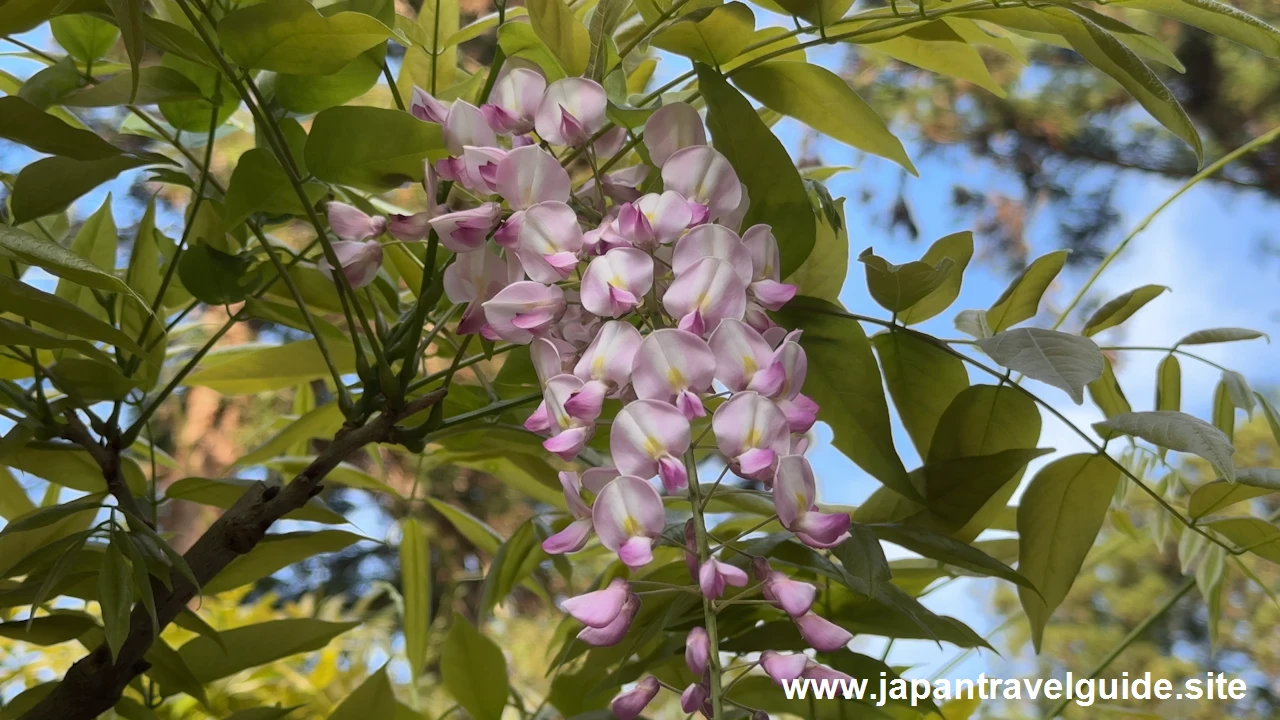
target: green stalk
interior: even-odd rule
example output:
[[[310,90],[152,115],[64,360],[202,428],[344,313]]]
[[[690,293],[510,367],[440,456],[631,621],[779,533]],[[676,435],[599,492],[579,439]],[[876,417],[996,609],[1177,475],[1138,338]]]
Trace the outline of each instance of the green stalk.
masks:
[[[710,649],[708,666],[709,684],[709,692],[712,704],[712,720],[721,720],[723,716],[723,694],[721,684],[721,671],[718,644],[718,631],[716,611],[711,600],[705,597],[702,598],[704,623],[709,639]],[[685,454],[684,462],[688,479],[690,500],[700,563],[706,563],[710,558],[710,550],[704,516],[696,462],[693,451],[689,450]]]
[[[1086,679],[1092,680],[1100,674],[1126,649],[1144,634],[1156,622],[1161,618],[1184,596],[1196,585],[1195,577],[1188,577],[1183,582],[1167,600],[1131,631],[1121,641],[1100,663],[1091,670]],[[1065,695],[1043,718],[1050,720],[1060,715],[1070,701]]]
[[[1234,150],[1208,166],[1189,179],[1164,201],[1141,220],[1127,236],[1102,260],[1089,278],[1059,315],[1052,326],[1055,330],[1059,328],[1083,299],[1088,291],[1110,265],[1127,247],[1136,236],[1143,232],[1159,214],[1197,184],[1215,174],[1229,163],[1260,148],[1269,144],[1280,137],[1280,126],[1278,126]]]

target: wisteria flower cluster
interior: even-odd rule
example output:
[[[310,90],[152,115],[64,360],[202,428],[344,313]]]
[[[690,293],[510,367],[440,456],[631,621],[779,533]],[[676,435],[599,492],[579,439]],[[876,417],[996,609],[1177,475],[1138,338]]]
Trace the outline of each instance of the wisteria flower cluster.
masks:
[[[572,521],[542,544],[546,553],[561,554],[582,550],[594,537],[632,570],[648,564],[666,523],[661,491],[672,497],[690,497],[693,422],[708,415],[715,444],[733,474],[771,489],[779,522],[812,548],[829,548],[848,538],[849,515],[818,511],[814,474],[804,454],[806,433],[816,421],[818,405],[802,393],[808,363],[797,332],[788,333],[768,317],[795,296],[796,288],[781,281],[778,243],[767,224],[739,230],[751,202],[728,159],[708,145],[701,117],[688,103],[668,104],[651,115],[644,128],[644,146],[661,177],[649,178],[644,164],[592,178],[576,189],[553,149],[616,152],[619,138],[605,132],[606,91],[591,79],[567,78],[550,84],[536,71],[517,67],[497,82],[490,103],[478,108],[460,99],[449,105],[415,90],[411,111],[420,119],[442,125],[450,156],[426,168],[427,197],[435,203],[437,182],[454,182],[477,201],[458,211],[433,205],[417,215],[374,218],[338,202],[328,206],[336,253],[352,286],[360,287],[376,276],[382,255],[376,239],[384,230],[403,241],[423,241],[431,231],[456,256],[443,275],[448,299],[464,306],[458,332],[529,346],[544,398],[524,427],[545,437],[544,448],[572,462],[602,427],[609,433],[610,465],[559,474]],[[764,558],[730,560],[700,555],[692,519],[685,532],[691,579],[705,599],[718,600],[729,587],[744,588],[753,574],[763,597],[791,618],[806,641],[820,652],[842,648],[851,634],[812,612],[815,587],[773,570]],[[585,626],[577,637],[592,646],[613,646],[625,637],[642,601],[625,579],[614,579],[607,587],[565,600],[564,610]],[[697,681],[681,695],[683,709],[710,715],[707,666],[716,660],[704,627],[690,632],[686,660]],[[799,654],[768,653],[759,662],[773,680],[839,675]],[[624,720],[636,717],[661,688],[649,677],[613,701],[613,712]],[[622,408],[607,424],[601,423],[605,399],[620,399]]]

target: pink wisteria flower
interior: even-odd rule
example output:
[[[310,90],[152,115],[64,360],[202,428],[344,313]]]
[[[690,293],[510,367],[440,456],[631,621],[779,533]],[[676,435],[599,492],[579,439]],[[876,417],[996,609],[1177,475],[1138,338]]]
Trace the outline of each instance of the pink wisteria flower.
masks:
[[[568,599],[564,603],[564,610],[586,626],[576,636],[591,646],[604,647],[615,645],[625,636],[640,606],[640,600],[625,580],[615,579],[606,588]]]
[[[341,241],[358,242],[377,238],[386,230],[387,222],[384,217],[372,217],[355,207],[337,201],[327,203],[326,212],[331,230]]]
[[[716,359],[707,343],[695,334],[678,329],[667,328],[651,332],[643,341],[636,356],[632,372],[632,383],[638,397],[655,399],[674,404],[687,420],[706,415],[700,395],[710,388],[715,375]]]
[[[661,498],[654,487],[647,481],[633,475],[621,475],[607,484],[597,496],[592,508],[593,525],[604,547],[615,552],[623,563],[632,568],[641,567],[652,560],[652,544],[663,530],[665,519]]]
[[[342,240],[331,243],[332,250],[347,281],[354,290],[364,287],[373,281],[381,267],[383,256],[382,246],[377,241],[351,241]],[[327,256],[322,256],[317,262],[317,269],[327,277],[333,277],[333,270]]]
[[[610,448],[613,459],[620,471],[628,475],[643,477],[659,475],[667,492],[675,492],[687,486],[688,478],[682,457],[691,445],[691,429],[685,415],[674,406],[657,400],[638,400],[625,406],[614,419],[610,435]]]
[[[482,249],[488,236],[497,224],[501,214],[500,204],[490,202],[471,209],[448,213],[430,219],[429,224],[436,232],[444,246],[455,253],[466,253]]]
[[[813,547],[826,548],[835,546],[847,539],[851,520],[847,513],[823,513],[818,511],[816,503],[816,483],[809,460],[801,455],[789,455],[779,459],[773,485],[773,497],[780,523],[795,534],[802,542]]]
[[[611,701],[610,709],[617,720],[633,720],[641,715],[650,702],[655,698],[661,688],[659,681],[654,676],[647,676],[637,683],[635,687],[620,694]]]
[[[479,108],[490,126],[496,133],[508,135],[529,133],[534,127],[534,116],[547,88],[546,79],[538,72],[525,68],[510,69],[496,84],[490,96],[490,101]]]
[[[676,278],[663,296],[663,306],[670,315],[677,318],[679,328],[701,336],[715,329],[722,319],[742,319],[746,309],[746,286],[730,263],[714,257],[703,257],[695,262]]]
[[[653,283],[654,262],[651,256],[639,250],[631,248],[615,248],[592,260],[582,278],[581,295],[582,305],[587,311],[602,317],[617,318],[638,307]]]
[[[447,104],[415,88],[410,111],[416,118],[441,125],[448,155],[425,168],[426,210],[379,219],[348,205],[330,205],[330,221],[348,278],[370,283],[381,265],[381,246],[374,240],[387,231],[403,242],[421,242],[433,234],[453,254],[444,273],[444,293],[462,308],[456,332],[526,346],[543,402],[524,420],[524,428],[542,436],[544,449],[568,465],[558,474],[566,511],[541,546],[550,555],[577,553],[595,542],[615,555],[639,585],[667,526],[667,502],[676,513],[693,501],[694,458],[715,447],[737,477],[766,483],[781,525],[811,547],[828,548],[848,539],[849,516],[819,511],[812,468],[802,454],[819,408],[803,391],[809,363],[799,334],[777,326],[770,316],[794,297],[798,288],[781,280],[781,251],[769,225],[750,223],[770,210],[752,207],[748,191],[725,156],[711,146],[700,112],[687,102],[668,103],[651,114],[643,129],[643,147],[633,157],[627,139],[638,132],[608,122],[608,93],[594,80],[571,76],[551,83],[527,62],[511,60],[479,107],[460,99]],[[721,553],[707,541],[706,527],[684,522],[683,549],[691,583],[682,588],[714,601],[754,580],[763,599],[758,612],[791,618],[807,645],[821,652],[835,651],[851,641],[849,632],[814,613],[817,587],[770,566],[768,560]],[[627,636],[642,602],[627,580],[618,577],[603,588],[564,600],[564,611],[583,624],[577,638],[597,648],[617,645]],[[688,631],[684,658],[693,678],[680,695],[683,710],[712,715],[711,681],[720,652],[702,625]],[[759,656],[764,672],[775,681],[843,676],[803,654],[768,651]],[[615,697],[610,707],[620,720],[639,718],[663,686],[651,675]],[[583,156],[589,165],[610,155],[609,172],[588,174],[569,162]],[[608,431],[607,454],[593,437],[600,427]],[[724,398],[708,421],[709,404]]]
[[[642,342],[641,333],[633,326],[625,322],[611,321],[605,323],[596,334],[574,368],[573,373],[585,383],[565,406],[572,412],[587,414],[594,412],[598,417],[605,397],[611,393],[618,394],[629,383],[635,356]]]
[[[688,103],[677,102],[662,106],[650,116],[644,125],[644,142],[653,163],[660,168],[676,152],[689,147],[707,144],[706,132],[701,118],[696,109]]]
[[[540,137],[552,145],[581,146],[603,127],[606,121],[607,97],[603,87],[590,79],[569,77],[554,82],[548,87],[535,115],[535,128]]]
[[[535,336],[546,332],[563,313],[566,307],[564,293],[558,286],[529,281],[520,281],[508,285],[482,304],[489,326],[495,337],[519,344],[528,344]]]
[[[789,453],[791,440],[786,418],[773,402],[756,392],[744,391],[737,394],[718,407],[713,417],[713,429],[719,450],[729,461],[730,470],[741,477],[772,484],[779,458]]]
[[[516,254],[529,277],[537,282],[554,283],[567,279],[574,271],[578,263],[577,252],[582,248],[583,234],[575,212],[568,204],[556,201],[547,201],[536,204],[525,211],[520,226]]]
[[[591,536],[592,530],[591,510],[581,497],[582,483],[577,473],[561,471],[559,476],[565,500],[573,519],[564,529],[543,541],[542,549],[549,554],[564,554],[578,551],[585,547]]]
[[[677,192],[691,202],[705,208],[707,215],[705,219],[713,221],[732,212],[737,209],[743,197],[742,186],[735,171],[727,159],[719,152],[706,145],[694,145],[675,152],[662,164],[662,176],[665,188]]]

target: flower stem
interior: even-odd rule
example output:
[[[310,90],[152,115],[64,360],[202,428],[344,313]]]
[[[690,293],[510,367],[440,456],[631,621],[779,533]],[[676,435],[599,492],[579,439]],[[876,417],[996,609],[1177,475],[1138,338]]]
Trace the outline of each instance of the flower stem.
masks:
[[[721,671],[718,644],[718,631],[716,614],[711,600],[703,596],[704,625],[708,635],[710,649],[708,666],[709,690],[712,706],[712,720],[721,720],[723,716],[723,701],[721,685]],[[690,500],[700,564],[710,560],[710,549],[702,506],[701,492],[697,478],[697,466],[693,451],[689,450],[685,454],[684,461],[688,477]]]

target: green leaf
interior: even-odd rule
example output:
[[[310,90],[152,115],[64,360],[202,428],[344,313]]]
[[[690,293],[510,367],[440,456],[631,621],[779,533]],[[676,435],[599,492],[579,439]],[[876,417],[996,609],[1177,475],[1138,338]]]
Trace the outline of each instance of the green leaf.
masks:
[[[1235,407],[1232,403],[1231,397],[1225,381],[1219,381],[1215,388],[1212,414],[1213,426],[1219,429],[1230,441],[1235,437]]]
[[[930,460],[923,468],[927,506],[933,517],[941,520],[942,527],[948,532],[959,533],[1007,486],[1014,484],[1030,461],[1053,450],[1046,448],[1012,448],[988,455],[970,456],[944,460]]]
[[[396,717],[398,705],[385,664],[378,671],[371,675],[356,689],[342,701],[328,718],[328,720],[368,720],[372,718],[392,720]]]
[[[271,151],[264,148],[254,148],[245,152],[240,158],[232,175],[225,200],[225,222],[229,231],[248,219],[255,211],[279,215],[305,216],[307,211],[300,201],[284,169]],[[323,184],[310,182],[304,185],[311,207],[319,202],[329,191]]]
[[[1225,385],[1232,406],[1239,408],[1251,414],[1255,405],[1254,394],[1246,378],[1238,372],[1226,369],[1222,374],[1221,382]]]
[[[322,76],[288,75],[277,75],[275,81],[275,98],[286,110],[303,115],[312,114],[331,107],[342,105],[364,94],[378,82],[386,52],[386,45],[379,45],[367,51],[333,74]]]
[[[566,73],[560,62],[536,34],[531,25],[520,22],[502,24],[498,30],[498,43],[507,57],[523,59],[533,63],[539,67],[550,82],[566,77]]]
[[[50,22],[50,30],[56,41],[73,57],[82,62],[93,62],[106,55],[120,35],[120,31],[110,23],[88,14],[64,15],[53,18]]]
[[[343,462],[333,467],[326,476],[326,482],[334,483],[379,493],[385,493],[396,498],[403,498],[396,489],[370,474],[351,464]],[[314,462],[315,457],[290,457],[286,456],[272,459],[261,464],[289,476],[301,474]]]
[[[927,530],[900,524],[872,524],[866,526],[880,539],[894,544],[921,555],[926,558],[965,569],[984,576],[996,577],[1024,587],[1033,587],[1030,581],[1004,563],[971,545]]]
[[[697,68],[700,89],[707,102],[707,124],[716,147],[731,163],[751,199],[750,207],[741,225],[746,228],[758,223],[769,224],[778,241],[781,255],[781,276],[786,277],[799,267],[812,251],[816,232],[816,222],[805,187],[787,151],[768,126],[763,123],[745,98],[708,67],[699,64]]]
[[[153,17],[144,15],[142,19],[142,26],[146,40],[166,53],[166,57],[175,56],[191,61],[201,63],[211,68],[217,67],[217,62],[203,42],[190,30],[177,24]]]
[[[35,506],[31,501],[26,491],[7,467],[0,466],[0,517],[11,522],[35,510]],[[2,462],[4,453],[0,450],[0,462]],[[6,435],[4,441],[9,440]]]
[[[0,35],[17,34],[34,28],[52,17],[62,4],[48,0],[9,0],[5,3],[0,5]]]
[[[405,652],[414,678],[421,677],[425,664],[431,617],[432,580],[430,561],[430,548],[422,524],[415,518],[410,517],[400,520],[401,540],[399,552],[402,592],[404,600],[403,627],[405,638]]]
[[[720,4],[719,0],[692,0],[682,5],[678,5],[678,0],[636,0],[635,5],[641,17],[646,24],[652,24],[660,21],[661,17],[678,18],[691,13],[697,10],[715,7]]]
[[[1263,338],[1269,339],[1267,335],[1258,331],[1242,328],[1215,328],[1193,332],[1179,340],[1174,346],[1175,348],[1184,345],[1197,345],[1239,341]]]
[[[927,457],[927,464],[936,464],[944,461],[993,455],[1007,450],[1035,448],[1039,438],[1042,420],[1034,402],[1013,388],[988,385],[974,385],[958,394],[939,420]],[[971,540],[994,521],[1014,492],[1022,475],[1020,471],[1014,473],[974,516],[973,520],[954,536],[966,541]]]
[[[246,345],[210,352],[201,367],[187,377],[184,384],[191,386],[205,386],[227,395],[255,394],[294,386],[330,375],[323,358],[314,342],[309,339],[281,345]],[[355,372],[354,348],[348,344],[330,344],[329,349],[340,372]]]
[[[1267,399],[1259,393],[1255,392],[1254,395],[1262,409],[1271,430],[1272,436],[1276,443],[1280,446],[1280,415]]]
[[[1219,520],[1208,523],[1204,526],[1221,534],[1238,546],[1274,563],[1280,564],[1280,528],[1260,518],[1248,517],[1238,517]]]
[[[503,540],[502,536],[482,521],[476,518],[465,511],[438,500],[428,497],[427,500],[431,507],[441,514],[464,538],[478,549],[491,556],[496,555]]]
[[[102,507],[102,495],[97,495],[36,509],[31,512],[12,519],[0,530],[0,538],[17,533],[21,533],[49,526],[72,516],[90,510],[96,511]]]
[[[99,570],[97,585],[98,593],[98,601],[102,609],[105,635],[114,663],[129,633],[129,616],[133,601],[132,571],[118,543],[113,542],[108,545]]]
[[[876,535],[865,525],[855,523],[850,526],[850,537],[831,551],[852,579],[858,581],[852,584],[859,586],[858,591],[867,596],[873,598],[881,596],[885,586],[890,583],[891,573],[887,559]]]
[[[107,490],[100,467],[88,454],[77,446],[58,443],[44,443],[32,442],[23,448],[12,451],[5,457],[4,463],[11,467],[43,478],[61,486],[88,493],[95,493]],[[135,460],[125,457],[121,459],[121,468],[127,483],[135,494],[141,494],[146,488],[145,478]]]
[[[262,271],[252,267],[253,261],[249,257],[224,253],[202,240],[188,248],[179,261],[178,274],[183,286],[197,299],[212,306],[244,301],[263,281]]]
[[[624,14],[631,6],[630,0],[602,0],[591,13],[588,31],[590,47],[588,63],[583,75],[599,82],[602,81],[610,66],[610,53],[616,56],[617,52],[613,45],[613,36]]]
[[[441,676],[444,689],[476,720],[497,720],[501,718],[508,694],[506,661],[500,648],[485,637],[460,614],[455,613],[451,627],[445,639],[441,653]]]
[[[1102,376],[1105,369],[1105,358],[1095,343],[1087,338],[1039,328],[1018,328],[998,333],[990,338],[978,339],[975,344],[1001,366],[1066,391],[1078,405],[1083,403],[1085,387]]]
[[[80,90],[63,98],[61,104],[72,107],[110,107],[130,104],[149,105],[171,101],[196,99],[201,97],[200,88],[182,73],[166,66],[149,66],[140,69],[136,75],[131,72],[120,73],[97,85]],[[136,87],[136,94],[131,94]]]
[[[1064,266],[1068,251],[1062,250],[1047,254],[1035,260],[1016,278],[1010,284],[988,311],[986,316],[988,325],[993,333],[998,333],[1020,322],[1032,318],[1038,313],[1040,302],[1045,292]]]
[[[314,438],[330,438],[339,430],[345,420],[336,402],[329,402],[314,409],[301,416],[286,426],[261,445],[235,461],[233,467],[245,467],[258,464],[276,457],[292,454],[291,449]]]
[[[93,132],[71,126],[61,119],[42,110],[19,96],[0,97],[0,137],[26,146],[38,152],[64,156],[79,160],[97,160],[121,155],[122,151]]]
[[[170,484],[165,490],[166,497],[225,509],[229,509],[256,481],[232,479],[210,479],[195,477],[187,477]],[[323,504],[319,498],[312,498],[304,507],[286,514],[284,518],[334,524],[346,524],[346,519]]]
[[[1046,7],[1038,10],[1067,42],[1092,65],[1113,78],[1141,104],[1155,119],[1188,144],[1195,153],[1198,160],[1203,161],[1203,146],[1194,125],[1178,101],[1163,83],[1131,50],[1094,22],[1064,8]]]
[[[1171,353],[1161,361],[1158,367],[1155,406],[1156,410],[1163,411],[1180,411],[1181,388],[1182,384],[1181,377],[1180,362],[1176,356]]]
[[[0,318],[0,345],[40,349],[72,349],[104,365],[110,367],[114,362],[111,358],[90,343],[74,338],[59,337],[42,332],[27,325],[2,318]],[[0,296],[4,296],[4,278],[0,276]]]
[[[0,533],[0,576],[8,576],[11,570],[30,554],[42,548],[48,547],[63,539],[85,532],[99,512],[100,507],[86,507],[56,520],[50,524],[24,531],[15,531]],[[97,502],[100,504],[105,492],[97,496]]]
[[[713,67],[720,67],[737,57],[752,39],[755,25],[755,17],[751,9],[741,2],[731,2],[724,5],[695,11],[681,17],[653,36],[651,42],[655,46]]]
[[[864,45],[864,47],[884,53],[896,59],[932,72],[970,82],[1002,98],[1008,94],[992,77],[976,48],[964,40],[952,27],[942,20],[937,20],[910,29],[895,37]]]
[[[848,227],[845,221],[845,198],[838,198],[834,203],[836,222],[825,214],[816,212],[817,230],[813,249],[800,266],[784,278],[784,282],[797,286],[797,294],[838,304],[839,296],[848,272],[848,258],[849,254]]]
[[[556,57],[569,75],[582,75],[586,69],[589,61],[591,41],[587,30],[563,0],[530,0],[527,4],[531,26],[537,35]]]
[[[84,221],[68,248],[73,254],[87,261],[105,273],[114,274],[119,238],[112,211],[112,194],[108,193],[99,208]],[[58,282],[55,292],[57,297],[75,304],[87,312],[104,321],[109,318],[91,290],[68,279],[63,279]]]
[[[1132,408],[1116,378],[1110,360],[1104,356],[1104,364],[1102,376],[1088,384],[1088,389],[1090,397],[1108,419],[1124,413],[1130,412]],[[1106,434],[1103,439],[1110,439],[1112,435]]]
[[[1099,431],[1106,429],[1141,438],[1162,448],[1196,454],[1210,463],[1228,480],[1235,481],[1235,468],[1231,458],[1234,450],[1229,439],[1222,431],[1199,419],[1181,412],[1167,411],[1125,413],[1097,424],[1093,427]]]
[[[82,635],[97,628],[96,622],[90,616],[77,613],[59,613],[35,618],[0,623],[0,637],[41,646],[50,646],[77,639]]]
[[[330,108],[317,115],[306,143],[305,155],[307,166],[316,177],[329,182],[373,190],[392,189],[405,183],[421,181],[423,176],[423,160],[443,158],[446,154],[441,126],[423,122],[408,113],[380,108],[351,106]]]
[[[149,164],[154,164],[154,160],[120,155],[93,160],[77,160],[73,158],[57,156],[40,159],[26,166],[19,172],[10,200],[14,220],[19,223],[63,211],[76,199],[127,170]],[[0,244],[10,251],[9,236],[15,233],[26,235],[13,228],[0,228]],[[27,260],[33,264],[41,264],[33,260]],[[52,274],[59,274],[46,267]],[[105,287],[100,289],[119,290]]]
[[[457,0],[424,0],[419,11],[416,24],[410,25],[398,21],[396,26],[407,25],[414,39],[414,46],[407,49],[397,81],[402,96],[409,97],[414,86],[420,87],[435,95],[454,85],[458,60],[457,43],[451,40],[459,34],[459,11]],[[532,37],[534,32],[527,24],[521,23],[522,27]],[[514,17],[513,9],[509,8],[506,16],[509,21]],[[517,24],[508,22],[504,27]]]
[[[555,469],[548,464],[535,438],[526,434],[515,434],[494,430],[478,430],[441,439],[442,450],[432,455],[433,464],[457,466],[479,471],[491,476],[525,495],[563,510],[567,510]]]
[[[182,74],[198,88],[201,96],[195,99],[160,102],[158,107],[164,118],[177,129],[207,136],[214,101],[219,99],[217,122],[219,126],[226,122],[239,107],[241,99],[229,82],[219,83],[220,71],[199,62],[186,59],[175,54],[169,54],[162,59],[162,65]]]
[[[928,457],[931,442],[941,417],[957,395],[969,386],[969,379],[963,361],[929,342],[907,332],[882,332],[871,339],[879,358],[886,385],[905,428],[921,457]]]
[[[1276,492],[1276,488],[1258,487],[1246,484],[1242,477],[1238,477],[1239,482],[1234,483],[1223,480],[1216,480],[1196,488],[1192,493],[1188,501],[1188,516],[1193,520],[1198,520],[1232,505]],[[1244,469],[1238,471],[1238,475],[1243,475]]]
[[[178,650],[179,654],[199,680],[205,683],[220,679],[241,671],[297,654],[322,649],[334,638],[360,624],[356,622],[331,622],[310,618],[291,618],[270,621],[221,631],[224,648],[210,638],[198,637],[189,641]]]
[[[296,706],[288,708],[274,707],[269,708],[265,707],[255,708],[238,711],[228,716],[226,720],[285,720],[292,712],[301,706]]]
[[[68,57],[35,73],[23,83],[18,95],[40,109],[46,109],[53,105],[59,104],[62,98],[81,87],[81,76],[73,60]]]
[[[1274,491],[1280,491],[1280,468],[1239,468],[1237,472],[1237,482]]]
[[[906,310],[941,286],[953,269],[953,263],[945,257],[935,266],[919,261],[913,261],[897,266],[875,255],[870,247],[859,255],[858,260],[865,265],[868,288],[874,300],[883,307],[893,313]]]
[[[823,26],[828,26],[842,18],[853,4],[853,0],[777,0],[776,4],[785,12],[802,18],[816,25]]]
[[[515,586],[532,573],[542,561],[546,560],[548,556],[541,548],[541,540],[536,533],[532,519],[520,525],[507,541],[500,546],[486,577],[479,609],[480,618],[487,616],[495,606],[502,602]]]
[[[1018,511],[1019,555],[1019,571],[1040,593],[1019,588],[1019,597],[1031,624],[1034,646],[1039,653],[1045,625],[1053,612],[1067,595],[1100,529],[1120,476],[1120,470],[1103,456],[1080,454],[1057,459],[1038,472],[1021,498]]]
[[[305,0],[271,0],[263,3],[243,7],[227,14],[218,25],[218,33],[223,49],[238,65],[296,75],[329,75],[337,72],[367,50],[386,41],[391,35],[390,30],[375,18],[358,12],[340,12],[330,17],[324,17]]]
[[[216,576],[205,584],[201,592],[207,595],[215,595],[265,578],[288,566],[320,554],[337,552],[367,538],[343,530],[323,530],[311,532],[293,532],[267,535],[248,553],[235,558]]]
[[[130,102],[140,93],[142,76],[140,64],[145,52],[145,41],[143,25],[143,19],[145,15],[145,0],[106,0],[120,29],[126,51],[129,58],[130,66],[131,89],[129,94]]]
[[[1271,57],[1280,57],[1280,33],[1275,28],[1235,7],[1215,0],[1118,0],[1117,5],[1126,8],[1135,8],[1167,16],[1205,30],[1212,34],[1229,39]]]
[[[160,626],[153,593],[150,573],[146,560],[138,546],[129,535],[118,528],[113,528],[110,541],[111,545],[120,547],[128,559],[128,563],[132,574],[132,586],[137,592],[143,605],[147,611],[152,624],[153,639],[157,639]],[[132,589],[129,596],[132,601]],[[196,682],[195,687],[201,687]],[[103,594],[100,588],[99,595]]]
[[[935,316],[947,309],[958,296],[963,282],[963,274],[973,254],[973,234],[969,231],[962,231],[945,236],[936,241],[926,252],[921,261],[926,265],[936,267],[940,265],[944,259],[950,259],[955,266],[939,286],[908,309],[898,314],[898,320],[904,324],[910,325],[922,322]]]
[[[14,313],[66,334],[79,338],[115,345],[130,352],[141,355],[143,351],[134,340],[116,328],[96,318],[70,302],[51,294],[43,292],[30,285],[0,275],[0,299],[6,308],[13,308]],[[36,344],[37,335],[49,338],[48,342],[76,343],[63,340],[23,327],[19,330],[28,333],[28,340],[4,344],[22,344],[45,348],[54,347],[49,345]],[[87,356],[101,357],[102,353],[91,348],[76,347]]]
[[[1081,332],[1084,336],[1089,337],[1107,329],[1121,324],[1145,305],[1168,289],[1167,287],[1158,285],[1146,285],[1130,291],[1104,304],[1089,318]]]
[[[132,390],[140,386],[137,378],[127,378],[116,363],[104,364],[98,361],[64,355],[49,371],[54,380],[70,394],[88,401],[99,401],[104,400],[115,401],[125,399]]]
[[[888,487],[910,499],[919,499],[920,495],[912,485],[894,447],[890,423],[880,374],[868,338],[856,321],[823,313],[840,313],[840,309],[821,300],[796,297],[778,316],[778,322],[789,329],[804,329],[800,342],[807,354],[808,372],[805,391],[820,404],[819,419],[831,425],[834,436],[832,444],[860,467]]]

